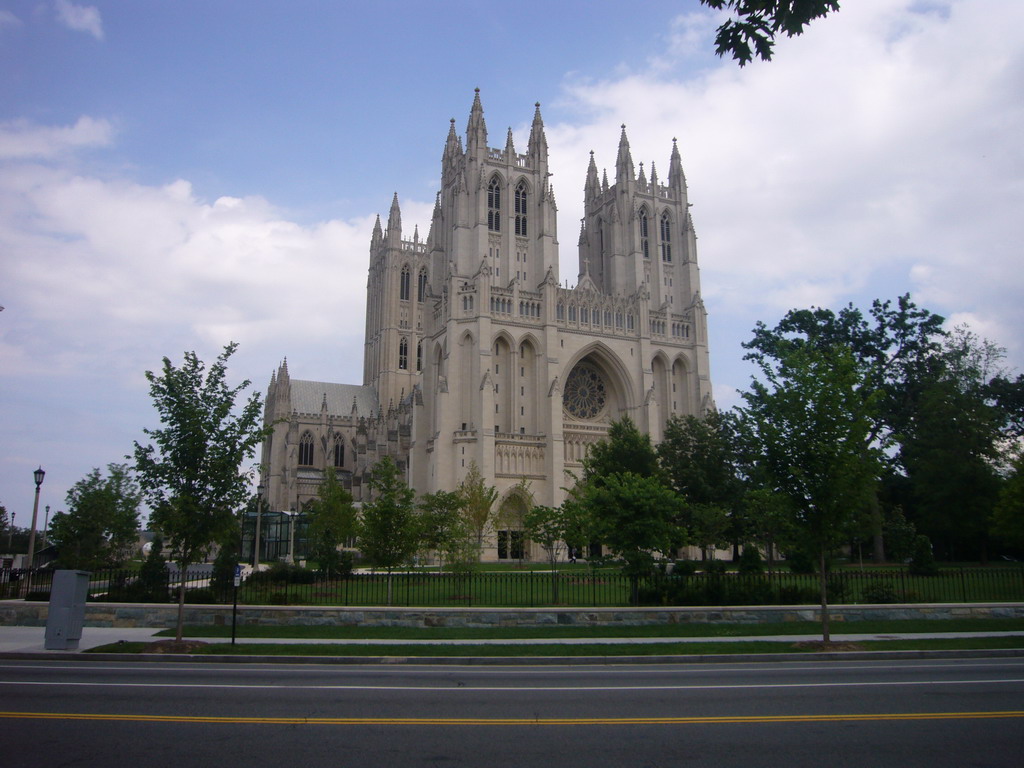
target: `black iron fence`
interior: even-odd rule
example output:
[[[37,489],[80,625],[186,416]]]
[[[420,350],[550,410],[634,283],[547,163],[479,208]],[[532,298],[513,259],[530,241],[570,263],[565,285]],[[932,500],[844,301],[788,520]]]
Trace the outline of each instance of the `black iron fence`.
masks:
[[[351,606],[388,605],[420,607],[461,606],[525,607],[563,606],[694,605],[761,605],[816,604],[820,600],[818,576],[786,573],[743,575],[733,573],[655,574],[635,580],[615,570],[588,570],[489,572],[462,574],[402,570],[391,573],[360,573],[325,579],[320,573],[291,567],[251,574],[236,590],[239,604]],[[831,603],[1009,602],[1024,601],[1024,566],[976,568],[946,568],[931,576],[912,575],[906,570],[837,570],[828,577],[828,598]],[[178,571],[147,577],[136,569],[94,571],[90,576],[89,600],[115,602],[172,602],[177,600]],[[185,572],[187,603],[231,603],[236,597],[232,575],[218,577],[209,564]],[[52,571],[0,570],[0,599],[48,600]]]

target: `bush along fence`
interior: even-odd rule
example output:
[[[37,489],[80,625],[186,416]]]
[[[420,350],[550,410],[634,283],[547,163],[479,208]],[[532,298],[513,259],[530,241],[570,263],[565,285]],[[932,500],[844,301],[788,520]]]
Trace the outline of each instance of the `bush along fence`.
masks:
[[[734,573],[656,573],[634,580],[615,570],[567,570],[554,573],[539,571],[461,574],[429,572],[359,573],[328,578],[317,572],[283,564],[249,576],[235,591],[232,577],[219,577],[206,565],[186,572],[186,602],[198,604],[238,603],[253,605],[394,606],[419,607],[468,606],[505,607],[610,607],[627,606],[802,605],[820,602],[817,575],[784,573],[746,575]],[[946,568],[927,576],[910,574],[907,570],[836,570],[828,578],[828,600],[837,604],[1005,602],[1024,601],[1024,566],[981,568]],[[89,600],[99,602],[176,603],[178,574],[169,570],[162,579],[142,576],[138,570],[94,571],[90,576]],[[52,571],[0,571],[0,599],[48,600]]]

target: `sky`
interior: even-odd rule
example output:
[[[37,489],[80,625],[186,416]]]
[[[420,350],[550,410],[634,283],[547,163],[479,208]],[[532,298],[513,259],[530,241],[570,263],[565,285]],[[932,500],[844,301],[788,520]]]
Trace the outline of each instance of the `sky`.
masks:
[[[634,161],[667,173],[673,138],[677,138],[689,187],[709,329],[713,388],[720,409],[737,404],[753,373],[740,347],[760,319],[772,326],[792,307],[859,305],[911,293],[916,303],[1005,347],[1009,371],[1024,369],[1024,277],[1020,255],[1024,232],[1024,35],[1024,4],[1017,0],[857,0],[777,46],[774,61],[740,66],[714,55],[714,30],[723,19],[694,0],[647,0],[629,7],[605,0],[518,3],[306,0],[301,2],[0,0],[0,363],[0,501],[23,527],[30,520],[36,466],[46,469],[39,512],[64,509],[67,490],[93,468],[124,460],[145,429],[159,426],[144,373],[191,350],[210,362],[230,340],[241,345],[228,366],[232,385],[249,378],[261,392],[284,357],[294,378],[361,383],[366,270],[372,222],[399,195],[405,232],[427,233],[450,118],[463,134],[475,88],[480,88],[491,146],[503,147],[508,127],[523,152],[536,101],[542,106],[559,211],[561,280],[575,285],[579,223],[588,153],[613,174],[620,127],[625,123]]]

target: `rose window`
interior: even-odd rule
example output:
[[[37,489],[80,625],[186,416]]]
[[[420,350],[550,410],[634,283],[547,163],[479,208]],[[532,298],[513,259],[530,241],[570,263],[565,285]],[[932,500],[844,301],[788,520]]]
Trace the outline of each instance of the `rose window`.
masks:
[[[584,364],[579,364],[571,371],[566,380],[563,392],[563,404],[566,411],[572,416],[578,419],[587,420],[592,419],[599,415],[604,408],[607,400],[607,392],[604,380],[600,372],[594,367]]]

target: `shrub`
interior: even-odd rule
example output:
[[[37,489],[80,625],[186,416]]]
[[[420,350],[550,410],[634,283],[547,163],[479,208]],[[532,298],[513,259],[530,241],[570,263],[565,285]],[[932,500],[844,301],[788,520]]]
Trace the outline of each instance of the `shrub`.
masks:
[[[764,564],[759,549],[755,546],[750,545],[744,547],[737,562],[738,572],[744,575],[758,575],[764,573]]]
[[[809,553],[804,550],[794,550],[796,551],[786,553],[786,563],[790,571],[795,574],[812,574],[816,573],[816,568],[814,559]]]
[[[213,604],[218,602],[213,589],[206,587],[201,588],[186,589],[185,594],[185,602],[191,604]]]
[[[938,574],[938,569],[935,561],[931,543],[928,537],[924,535],[918,535],[914,541],[914,547],[913,554],[908,569],[910,574],[920,576],[932,576]]]
[[[725,574],[728,569],[728,565],[726,561],[720,560],[709,560],[704,565],[705,573],[717,575]]]
[[[698,563],[694,561],[685,559],[675,560],[672,572],[672,576],[684,577],[694,575],[698,569]]]
[[[895,588],[888,582],[874,582],[863,588],[861,594],[861,598],[863,602],[879,604],[888,604],[900,602]]]

